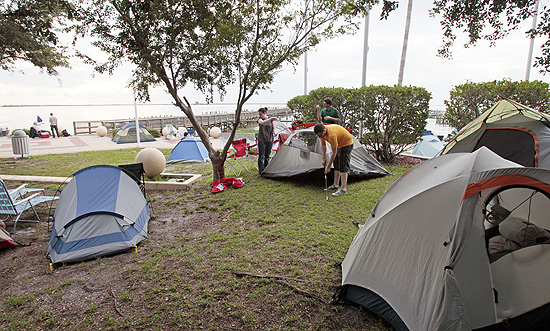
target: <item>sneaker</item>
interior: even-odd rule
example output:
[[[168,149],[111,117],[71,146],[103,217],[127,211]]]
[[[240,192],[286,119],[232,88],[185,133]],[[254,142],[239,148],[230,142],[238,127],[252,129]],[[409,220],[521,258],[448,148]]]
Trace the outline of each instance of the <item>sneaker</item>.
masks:
[[[329,187],[324,190],[326,191],[334,190],[338,190],[338,188],[340,187],[332,185],[330,186]]]
[[[347,194],[347,190],[339,189],[339,190],[333,193],[332,192],[332,196],[339,196],[345,194]]]

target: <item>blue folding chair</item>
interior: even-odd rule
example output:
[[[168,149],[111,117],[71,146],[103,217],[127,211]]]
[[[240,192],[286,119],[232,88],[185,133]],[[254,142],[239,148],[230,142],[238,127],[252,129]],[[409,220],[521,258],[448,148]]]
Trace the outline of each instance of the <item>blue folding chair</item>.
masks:
[[[16,189],[12,190],[8,190],[2,180],[0,178],[0,215],[6,216],[5,220],[12,220],[14,224],[13,230],[15,231],[18,221],[25,222],[40,222],[40,219],[36,211],[35,207],[42,203],[49,203],[49,207],[53,201],[60,198],[57,196],[45,196],[37,192],[25,197],[26,193],[35,192],[42,189],[32,189],[26,188],[26,185],[22,185]],[[37,220],[19,220],[22,214],[31,208]]]

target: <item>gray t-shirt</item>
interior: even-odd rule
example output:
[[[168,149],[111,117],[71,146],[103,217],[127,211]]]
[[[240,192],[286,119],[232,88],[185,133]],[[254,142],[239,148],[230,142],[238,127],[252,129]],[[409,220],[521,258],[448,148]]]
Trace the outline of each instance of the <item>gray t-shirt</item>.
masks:
[[[263,125],[258,122],[259,126],[258,141],[265,142],[273,142],[274,137],[273,136],[273,126],[272,122]]]

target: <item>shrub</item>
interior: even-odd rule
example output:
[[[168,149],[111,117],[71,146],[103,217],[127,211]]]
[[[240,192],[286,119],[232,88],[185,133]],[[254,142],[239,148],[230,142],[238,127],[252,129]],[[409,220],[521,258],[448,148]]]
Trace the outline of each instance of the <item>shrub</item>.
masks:
[[[421,87],[383,86],[369,86],[356,89],[334,88],[320,88],[312,91],[307,95],[297,96],[287,102],[288,107],[292,109],[296,119],[305,122],[317,122],[316,105],[321,103],[325,97],[331,97],[334,105],[340,112],[341,125],[352,129],[352,134],[358,137],[367,144],[367,148],[371,150],[380,161],[390,162],[410,144],[415,143],[417,139],[424,132],[429,112],[429,102],[431,98],[431,94]]]
[[[147,129],[151,134],[154,138],[157,138],[161,136],[161,132],[160,134],[159,130],[151,128],[147,128]]]
[[[450,125],[460,129],[480,115],[498,101],[501,97],[506,97],[524,105],[545,113],[550,112],[550,97],[549,84],[541,81],[526,81],[514,82],[506,79],[499,81],[476,83],[469,82],[454,87],[450,94],[450,99],[445,101],[446,109],[445,118]]]

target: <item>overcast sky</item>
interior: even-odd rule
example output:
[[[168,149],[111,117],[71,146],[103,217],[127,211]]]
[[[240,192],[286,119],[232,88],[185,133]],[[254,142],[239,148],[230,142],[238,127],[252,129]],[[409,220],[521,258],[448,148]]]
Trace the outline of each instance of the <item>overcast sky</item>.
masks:
[[[531,21],[525,23],[522,29],[513,33],[506,39],[497,41],[496,47],[490,48],[488,43],[482,42],[473,48],[463,49],[466,36],[459,36],[454,48],[452,60],[437,58],[437,50],[442,42],[442,34],[438,18],[429,18],[428,11],[432,4],[426,1],[415,1],[413,9],[405,67],[403,85],[425,87],[432,95],[431,108],[444,110],[443,101],[449,97],[449,92],[453,87],[468,82],[483,82],[508,78],[514,81],[524,80],[526,70],[529,44],[524,32],[531,26]],[[75,61],[72,69],[61,69],[59,77],[52,77],[25,63],[17,64],[24,73],[0,71],[0,105],[30,105],[133,103],[132,91],[125,86],[133,68],[130,64],[120,68],[111,76],[106,74],[93,76],[91,67]],[[308,54],[308,68],[307,83],[308,91],[321,87],[360,87],[362,82],[362,66],[364,39],[364,26],[355,34],[324,42]],[[389,20],[379,21],[380,6],[373,8],[369,22],[369,46],[367,68],[367,85],[397,85],[407,6],[407,0],[401,0],[399,9],[390,15]],[[270,91],[264,91],[251,99],[250,103],[285,103],[294,96],[304,94],[304,59],[295,69],[289,66],[277,75]],[[152,90],[152,103],[170,103],[171,99],[163,88]],[[204,96],[190,87],[182,91],[181,96],[186,96],[190,102],[205,102]],[[538,73],[538,69],[531,68],[530,80],[549,81],[550,76]],[[535,42],[534,58],[541,55],[540,46],[543,41],[539,39]],[[236,98],[229,92],[224,101],[232,104]]]

